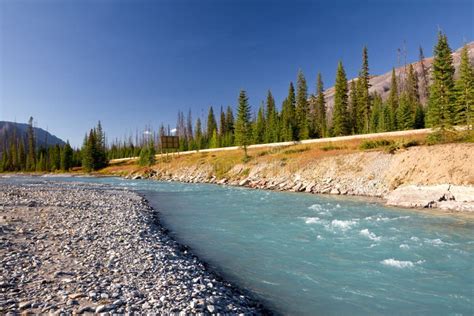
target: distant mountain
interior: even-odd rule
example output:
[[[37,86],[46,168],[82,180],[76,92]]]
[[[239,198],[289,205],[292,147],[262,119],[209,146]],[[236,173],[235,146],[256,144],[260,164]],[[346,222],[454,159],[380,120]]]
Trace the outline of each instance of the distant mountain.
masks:
[[[22,137],[26,142],[27,136],[27,132],[28,124],[23,123],[19,123],[4,121],[0,121],[0,153],[5,143],[10,141],[9,140],[14,133],[18,137]],[[64,146],[65,142],[59,138],[40,128],[34,126],[34,131],[36,139],[37,148],[44,147],[48,147],[56,145],[56,144]]]
[[[391,84],[391,76],[392,72],[390,69],[386,74],[371,76],[370,83],[371,86],[369,90],[371,94],[375,92],[382,96],[383,101],[387,99],[390,92]],[[329,120],[332,116],[332,112],[334,104],[334,97],[335,91],[334,87],[330,87],[325,92],[325,96]],[[460,64],[462,47],[452,53],[454,66],[456,70],[455,77],[457,79]],[[422,66],[420,62],[411,63],[418,76],[421,89],[422,83]],[[428,78],[431,76],[433,57],[427,57],[423,63],[428,74]],[[396,68],[395,69],[396,75],[403,80],[406,75],[406,70],[409,64]],[[467,43],[469,59],[472,65],[474,63],[474,42]],[[422,99],[421,102],[425,105],[427,100]],[[356,78],[351,80],[357,80]]]

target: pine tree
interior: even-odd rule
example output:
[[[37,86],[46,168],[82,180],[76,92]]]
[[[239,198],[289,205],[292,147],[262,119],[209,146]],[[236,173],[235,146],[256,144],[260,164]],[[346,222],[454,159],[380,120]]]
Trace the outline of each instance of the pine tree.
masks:
[[[350,132],[353,134],[358,134],[361,128],[360,127],[361,120],[359,118],[360,112],[361,112],[358,105],[359,100],[359,96],[358,94],[359,90],[355,80],[351,80],[350,87],[350,99],[349,97],[350,103],[349,109],[350,117],[348,118],[349,124],[351,128]]]
[[[307,139],[309,136],[309,126],[308,122],[309,112],[308,100],[307,89],[307,84],[303,72],[299,70],[297,78],[297,83],[296,106],[296,131],[298,139],[301,140]]]
[[[454,67],[451,52],[446,35],[439,31],[437,45],[435,46],[434,53],[434,58],[432,68],[432,74],[433,82],[430,88],[428,107],[426,118],[426,122],[429,127],[441,128],[442,129],[449,128],[452,126],[454,119],[453,111],[454,99]]]
[[[218,148],[219,146],[219,137],[216,129],[214,129],[212,133],[212,135],[209,142],[209,148]]]
[[[282,106],[281,121],[281,132],[280,132],[283,141],[290,141],[295,140],[295,128],[296,124],[295,115],[295,92],[294,87],[291,81],[289,87],[288,95],[284,102]]]
[[[201,119],[199,118],[197,118],[195,131],[195,135],[196,149],[198,150],[203,149],[203,141],[202,128]]]
[[[222,106],[221,105],[220,112],[219,129],[219,133],[220,139],[224,139],[225,136],[227,132],[226,119],[225,113]]]
[[[254,143],[259,144],[264,142],[265,138],[266,124],[263,104],[262,104],[259,109],[256,120],[255,124],[255,128],[253,129],[254,135]]]
[[[414,109],[415,109],[418,103],[420,103],[420,97],[419,90],[418,77],[416,73],[412,64],[410,64],[408,69],[407,84],[407,91],[410,104],[412,105]]]
[[[456,99],[455,108],[455,124],[466,125],[469,129],[473,129],[474,111],[474,72],[473,67],[470,63],[469,59],[467,46],[465,45],[462,50],[461,55],[461,61],[459,71],[459,78],[455,84]]]
[[[73,160],[72,162],[73,156],[73,150],[69,143],[69,141],[67,141],[65,145],[63,147],[61,151],[61,160],[60,164],[61,170],[66,171],[68,171],[73,165]]]
[[[18,158],[19,170],[26,170],[26,163],[27,157],[26,153],[23,139],[20,137],[18,140],[19,145],[18,146]]]
[[[207,121],[207,130],[206,128],[207,133],[206,134],[208,139],[210,139],[212,137],[214,130],[217,130],[217,125],[212,105],[209,109]]]
[[[366,46],[364,46],[363,51],[363,61],[362,68],[360,72],[358,83],[358,98],[357,105],[359,109],[359,115],[361,128],[358,130],[366,134],[369,130],[370,113],[371,107],[369,93],[370,83],[368,59],[368,51]]]
[[[318,73],[317,80],[317,86],[316,103],[318,122],[318,127],[319,137],[326,137],[327,135],[327,127],[326,110],[326,106],[324,92],[324,88],[321,73]]]
[[[414,128],[413,127],[413,123],[414,117],[412,107],[408,94],[405,91],[401,96],[399,102],[399,106],[397,110],[397,119],[398,129],[402,130],[406,130]]]
[[[226,129],[227,133],[225,138],[226,146],[233,146],[234,144],[234,117],[233,113],[232,108],[231,106],[228,106],[226,112]]]
[[[398,92],[398,88],[397,77],[395,71],[393,67],[392,71],[390,91],[389,96],[387,100],[388,112],[390,115],[389,121],[387,121],[387,130],[390,131],[396,130],[398,128],[397,119],[397,114],[399,103]]]
[[[349,134],[348,126],[347,109],[348,101],[348,97],[347,78],[343,66],[342,62],[339,62],[336,77],[335,90],[334,105],[334,109],[332,122],[332,126],[333,136],[340,136]]]
[[[414,122],[413,127],[416,129],[421,129],[425,127],[425,112],[423,107],[422,107],[421,103],[418,103],[416,109],[415,108]]]
[[[275,101],[270,90],[268,90],[266,104],[266,123],[267,127],[265,130],[265,143],[278,142],[278,115],[275,104]]]
[[[250,145],[252,137],[251,122],[251,117],[250,108],[246,94],[245,90],[241,90],[239,95],[238,102],[237,118],[235,124],[235,136],[236,144],[244,148],[245,160],[248,157],[247,152],[247,146]]]
[[[372,98],[372,108],[370,121],[369,128],[369,132],[374,133],[379,132],[379,129],[384,128],[385,121],[384,123],[383,118],[383,104],[382,99],[380,95],[376,93],[375,92]]]

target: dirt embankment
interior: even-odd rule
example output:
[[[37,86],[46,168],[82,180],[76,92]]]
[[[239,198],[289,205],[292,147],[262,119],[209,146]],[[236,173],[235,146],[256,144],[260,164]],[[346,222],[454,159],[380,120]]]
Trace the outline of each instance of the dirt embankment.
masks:
[[[436,207],[451,210],[474,211],[474,143],[411,147],[392,154],[384,151],[347,152],[343,150],[329,155],[317,155],[313,151],[295,150],[293,154],[284,156],[269,152],[256,153],[249,162],[244,163],[231,157],[219,157],[207,154],[198,154],[192,159],[182,157],[166,163],[161,162],[151,168],[144,169],[130,166],[125,169],[110,168],[107,172],[133,178],[152,178],[156,179],[198,183],[214,183],[245,186],[264,189],[313,193],[353,195],[380,197],[387,199],[389,204],[410,207]]]

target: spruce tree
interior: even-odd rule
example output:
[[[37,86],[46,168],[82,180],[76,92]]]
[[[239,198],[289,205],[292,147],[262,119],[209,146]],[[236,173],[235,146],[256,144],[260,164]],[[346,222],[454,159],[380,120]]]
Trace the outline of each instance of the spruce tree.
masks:
[[[360,72],[358,83],[358,101],[357,103],[359,110],[360,127],[359,131],[366,134],[369,130],[370,113],[371,107],[369,93],[370,83],[368,59],[368,51],[366,46],[364,46],[363,51],[363,59],[362,68]]]
[[[67,141],[65,145],[63,147],[61,151],[61,160],[60,164],[61,170],[66,171],[73,167],[73,160],[72,162],[73,156],[73,150],[69,143],[69,141]]]
[[[227,130],[226,137],[226,146],[233,146],[234,144],[234,117],[233,113],[232,108],[231,106],[228,106],[226,112],[226,132]]]
[[[195,135],[196,149],[198,150],[203,149],[203,141],[202,128],[201,119],[199,118],[197,118],[195,130]]]
[[[418,77],[414,69],[413,64],[410,64],[408,68],[407,85],[407,91],[410,104],[414,107],[413,108],[414,110],[420,101],[420,99]]]
[[[332,130],[334,136],[340,136],[349,134],[348,125],[347,109],[348,101],[348,96],[347,79],[344,68],[342,62],[339,62],[336,77],[335,87],[334,106],[333,116],[332,123]]]
[[[348,118],[349,124],[351,128],[350,132],[353,134],[358,134],[360,130],[360,122],[359,116],[360,112],[358,104],[359,100],[359,91],[357,83],[356,85],[356,80],[352,80],[350,84],[350,99],[349,97],[350,104],[349,109],[350,117]]]
[[[222,106],[221,105],[220,112],[219,129],[219,133],[220,139],[224,139],[225,136],[227,132],[226,119],[225,113]]]
[[[250,145],[252,137],[251,122],[251,117],[250,108],[246,94],[245,90],[241,90],[239,96],[238,101],[237,118],[235,124],[235,136],[236,144],[244,149],[245,160],[248,157],[247,152],[247,146]]]
[[[379,132],[379,129],[384,128],[385,121],[384,123],[383,118],[383,104],[382,99],[380,95],[376,93],[375,92],[372,98],[372,106],[370,122],[369,127],[369,132],[374,133]]]
[[[212,105],[209,109],[207,120],[207,123],[206,136],[209,140],[212,137],[214,130],[217,130],[217,125],[213,109]]]
[[[281,120],[281,131],[280,133],[283,141],[290,141],[295,140],[295,118],[295,92],[294,87],[292,82],[290,82],[288,93],[287,97],[283,103],[282,107]]]
[[[396,130],[398,128],[397,119],[397,113],[399,104],[398,89],[397,77],[395,71],[393,67],[392,71],[390,91],[389,96],[387,100],[388,112],[390,117],[387,126],[387,130],[390,131]]]
[[[299,70],[297,78],[297,83],[296,106],[296,131],[298,139],[301,140],[307,139],[309,136],[309,126],[308,122],[309,112],[308,99],[307,88],[307,84],[303,72]]]
[[[412,106],[410,103],[410,99],[408,95],[408,93],[404,92],[401,96],[399,102],[399,106],[397,110],[397,119],[398,129],[401,130],[406,130],[411,129],[413,128],[413,124],[414,116]]]
[[[418,102],[416,109],[415,108],[414,121],[413,127],[416,129],[421,129],[425,127],[425,112],[423,107],[420,102],[419,104]]]
[[[455,108],[455,124],[466,125],[469,129],[473,129],[474,111],[474,73],[473,66],[470,64],[467,45],[465,45],[462,50],[461,55],[461,61],[459,71],[459,78],[455,84],[456,99]]]
[[[278,115],[275,104],[275,101],[270,90],[268,90],[266,104],[266,123],[267,127],[265,130],[265,143],[278,142]]]
[[[265,139],[266,125],[264,110],[264,108],[263,104],[262,104],[259,109],[256,120],[255,125],[255,127],[253,131],[254,133],[254,143],[258,144],[263,143]]]
[[[327,127],[326,110],[326,106],[324,92],[324,88],[321,73],[318,73],[317,80],[316,108],[317,108],[318,127],[319,137],[327,137]]]
[[[454,78],[453,78],[455,70],[453,64],[451,52],[446,35],[440,31],[438,37],[438,41],[434,49],[434,58],[432,68],[432,76],[433,82],[430,88],[429,100],[426,118],[426,122],[429,127],[439,128],[443,129],[451,127],[454,121],[453,108],[455,98],[454,89]]]

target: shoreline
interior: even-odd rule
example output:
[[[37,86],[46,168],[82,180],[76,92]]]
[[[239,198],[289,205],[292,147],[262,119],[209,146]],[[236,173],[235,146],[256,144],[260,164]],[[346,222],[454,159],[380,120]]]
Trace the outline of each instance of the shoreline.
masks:
[[[324,192],[319,192],[300,190],[294,190],[292,185],[290,188],[269,188],[259,185],[262,180],[252,180],[246,179],[232,182],[225,179],[218,180],[214,177],[201,182],[172,177],[158,178],[158,173],[154,172],[150,173],[135,172],[128,175],[71,173],[12,173],[0,174],[0,178],[20,177],[55,178],[59,179],[63,177],[90,178],[88,177],[101,178],[116,177],[131,180],[152,180],[166,182],[176,182],[188,184],[210,184],[222,186],[244,187],[250,189],[257,189],[269,191],[292,193],[302,193],[313,194],[328,197],[368,201],[378,203],[390,208],[392,207],[441,216],[443,215],[474,219],[474,186],[470,185],[460,185],[454,186],[450,184],[426,185],[415,185],[413,184],[403,185],[396,189],[389,192],[383,196],[375,195],[347,194]],[[462,190],[467,190],[467,192],[463,192],[464,197],[470,195],[469,201],[453,204],[446,189],[452,186]],[[406,188],[414,188],[424,193],[434,187],[440,188],[435,192],[419,198],[409,197],[408,203],[406,199]],[[391,194],[395,196],[391,199],[398,199],[402,203],[396,202],[389,203],[387,196]],[[402,189],[401,195],[396,193],[398,189]]]
[[[2,246],[1,277],[0,283],[5,292],[5,300],[0,301],[0,311],[19,313],[27,311],[37,313],[63,312],[86,313],[170,312],[253,314],[265,315],[274,314],[249,292],[227,281],[224,277],[195,255],[189,247],[176,241],[161,224],[158,210],[153,209],[143,195],[135,192],[106,185],[58,182],[37,184],[33,183],[24,184],[5,184],[0,192],[0,201],[2,217],[0,233]],[[36,263],[26,272],[16,270],[31,265],[31,260]],[[62,293],[57,297],[51,297],[50,293]],[[102,258],[108,256],[104,252],[111,253],[109,260]],[[33,245],[27,240],[37,240]],[[42,284],[38,288],[33,284]]]
[[[387,207],[393,207],[430,214],[453,216],[457,216],[474,219],[474,186],[453,186],[449,184],[443,184],[431,186],[411,185],[404,185],[382,196],[374,195],[344,194],[338,193],[306,191],[303,185],[300,190],[293,190],[294,186],[290,186],[290,189],[283,188],[270,188],[260,185],[261,180],[252,180],[246,179],[232,182],[213,179],[206,181],[200,182],[171,178],[159,178],[136,173],[126,176],[116,176],[129,180],[152,180],[166,182],[176,182],[190,184],[209,184],[221,186],[243,187],[243,188],[290,193],[304,193],[336,198],[370,201],[381,204]],[[459,203],[454,204],[455,196],[449,197],[450,193],[448,189],[453,187],[464,192],[462,197],[469,199],[466,201],[455,201]],[[422,194],[418,197],[409,196],[408,199],[406,189],[417,188]],[[438,189],[432,192],[434,187]]]

